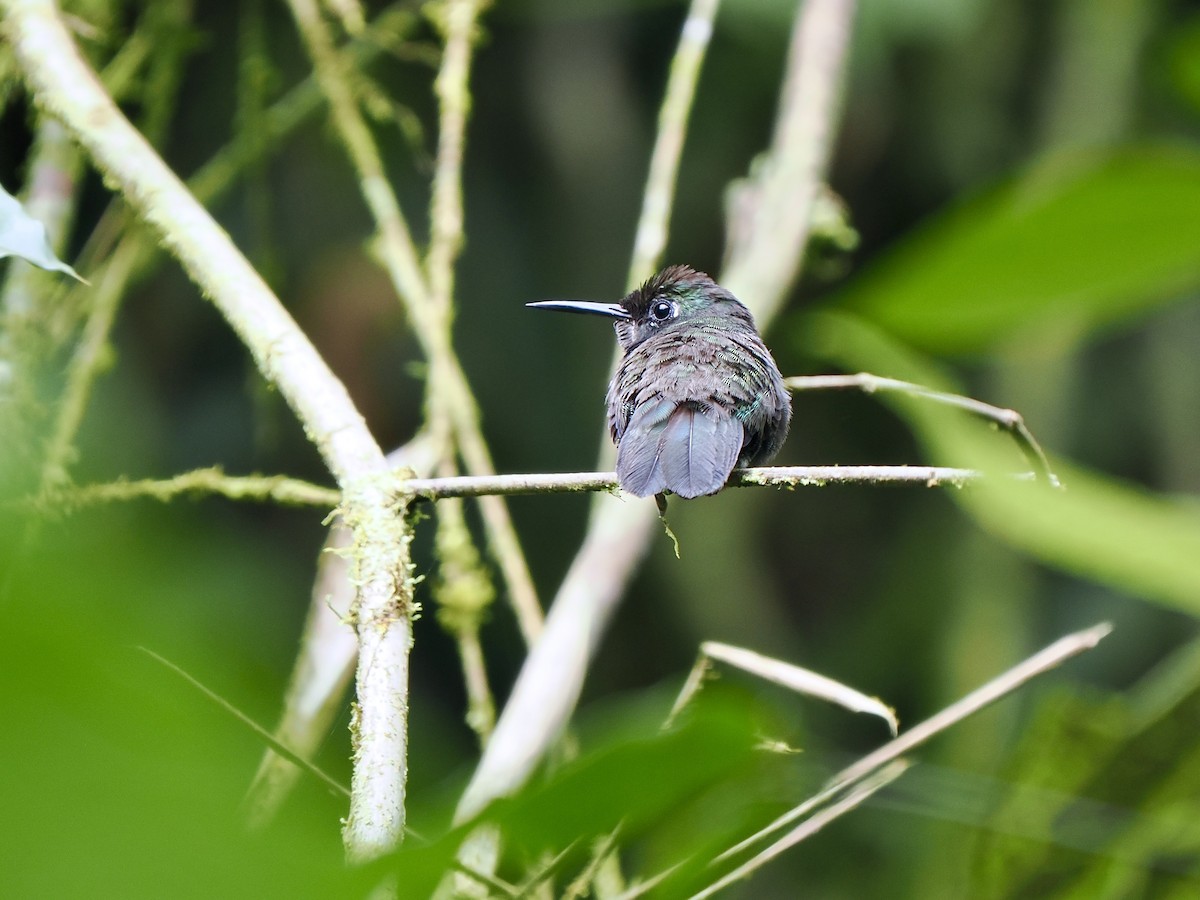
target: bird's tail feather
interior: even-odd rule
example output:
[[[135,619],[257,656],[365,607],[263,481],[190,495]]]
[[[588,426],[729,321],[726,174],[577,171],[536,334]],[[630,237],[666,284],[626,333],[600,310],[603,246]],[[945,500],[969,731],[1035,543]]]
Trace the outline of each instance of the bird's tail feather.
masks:
[[[645,404],[637,410],[623,435],[618,449],[617,468],[618,480],[624,490],[637,496],[647,496],[669,490],[684,499],[715,493],[724,485],[737,460],[744,441],[744,428],[741,422],[718,408],[694,403],[679,404],[665,400]]]

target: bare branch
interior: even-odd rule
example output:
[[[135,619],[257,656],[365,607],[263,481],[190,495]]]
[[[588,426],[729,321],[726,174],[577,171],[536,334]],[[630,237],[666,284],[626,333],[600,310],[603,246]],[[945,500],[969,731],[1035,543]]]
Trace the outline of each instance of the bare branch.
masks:
[[[777,487],[788,488],[845,484],[945,486],[962,487],[979,478],[981,473],[969,469],[923,466],[831,466],[758,467],[734,470],[726,487]],[[416,498],[433,500],[449,497],[591,492],[618,493],[619,487],[614,472],[589,472],[554,474],[514,474],[485,477],[464,476],[408,480],[403,486]],[[648,503],[643,505],[652,513],[655,508]]]
[[[982,686],[845,769],[829,781],[832,788],[845,787],[916,747],[965,718],[986,707],[1019,688],[1032,679],[1047,672],[1073,657],[1093,648],[1113,630],[1111,623],[1102,623],[1065,636]]]
[[[1022,416],[1014,410],[994,406],[966,396],[937,391],[914,383],[864,373],[837,375],[798,376],[785,379],[785,386],[794,391],[838,389],[858,389],[868,394],[892,392],[918,397],[960,409],[995,424],[1010,434],[1037,475],[1055,487],[1061,487],[1061,483],[1051,469],[1047,456],[1026,425]]]
[[[800,693],[840,705],[853,712],[863,712],[878,716],[884,720],[893,736],[897,734],[899,726],[895,711],[877,698],[869,696],[846,685],[802,667],[743,648],[712,641],[701,643],[700,653],[702,657],[720,661]],[[685,695],[695,694],[694,679],[689,678],[680,699],[686,699]],[[676,716],[682,704],[677,700],[670,718]]]

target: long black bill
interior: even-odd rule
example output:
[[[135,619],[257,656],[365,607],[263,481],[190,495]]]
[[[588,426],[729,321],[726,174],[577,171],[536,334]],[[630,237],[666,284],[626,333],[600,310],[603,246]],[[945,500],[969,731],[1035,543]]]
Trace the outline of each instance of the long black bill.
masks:
[[[615,318],[626,319],[630,318],[629,314],[619,303],[607,303],[567,300],[549,300],[527,303],[526,307],[599,315]]]

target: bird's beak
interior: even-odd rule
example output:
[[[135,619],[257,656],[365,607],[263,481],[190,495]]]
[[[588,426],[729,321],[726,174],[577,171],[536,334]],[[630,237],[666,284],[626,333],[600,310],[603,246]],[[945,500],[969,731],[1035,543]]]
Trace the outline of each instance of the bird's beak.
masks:
[[[527,303],[526,307],[599,315],[621,319],[629,319],[630,315],[619,303],[607,303],[567,300],[549,300]]]

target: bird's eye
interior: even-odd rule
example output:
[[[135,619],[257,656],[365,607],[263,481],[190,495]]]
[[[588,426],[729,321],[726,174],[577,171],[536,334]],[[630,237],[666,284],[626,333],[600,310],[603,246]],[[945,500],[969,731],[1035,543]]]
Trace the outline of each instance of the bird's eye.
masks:
[[[675,313],[675,305],[667,301],[658,301],[651,306],[650,311],[650,315],[653,320],[660,323],[668,320],[674,317]]]

